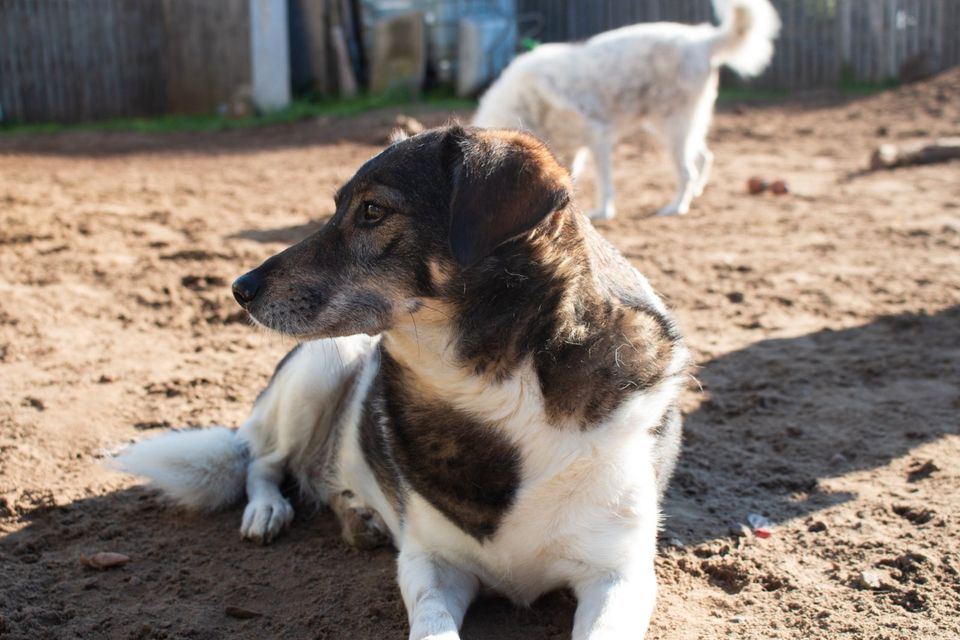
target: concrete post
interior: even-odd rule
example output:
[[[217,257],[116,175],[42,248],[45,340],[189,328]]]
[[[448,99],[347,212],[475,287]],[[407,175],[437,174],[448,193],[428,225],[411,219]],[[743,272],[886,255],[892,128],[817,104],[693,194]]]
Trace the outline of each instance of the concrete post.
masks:
[[[291,100],[288,21],[287,10],[287,0],[250,0],[251,63],[252,69],[252,98],[255,105],[261,112],[275,111],[288,106]]]

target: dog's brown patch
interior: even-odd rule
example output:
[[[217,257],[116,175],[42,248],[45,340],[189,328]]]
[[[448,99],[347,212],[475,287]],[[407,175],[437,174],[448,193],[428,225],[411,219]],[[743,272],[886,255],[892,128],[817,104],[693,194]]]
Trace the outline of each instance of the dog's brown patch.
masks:
[[[392,451],[411,488],[424,498],[461,529],[479,540],[490,537],[495,533],[502,518],[513,502],[520,480],[520,456],[518,451],[493,429],[462,412],[418,386],[416,376],[384,352],[382,357],[380,378],[383,384],[384,416]]]
[[[653,387],[668,375],[675,342],[679,339],[669,319],[655,308],[642,290],[635,272],[608,245],[596,244],[589,234],[594,232],[587,221],[569,209],[553,213],[526,241],[509,243],[496,252],[483,268],[464,271],[447,286],[446,295],[456,301],[459,356],[478,374],[497,380],[509,379],[526,358],[532,358],[539,378],[548,416],[557,424],[576,422],[582,429],[597,426],[633,393]]]

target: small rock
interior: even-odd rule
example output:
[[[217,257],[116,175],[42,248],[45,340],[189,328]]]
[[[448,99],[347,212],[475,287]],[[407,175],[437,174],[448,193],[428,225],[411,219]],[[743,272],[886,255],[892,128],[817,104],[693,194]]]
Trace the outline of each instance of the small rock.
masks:
[[[906,519],[916,525],[921,525],[926,524],[932,520],[936,515],[935,511],[928,509],[912,507],[905,505],[892,505],[892,511],[896,514]]]
[[[745,616],[739,615],[733,617],[729,619],[730,622],[734,624],[741,624],[746,623],[748,618]]]
[[[808,531],[817,533],[827,531],[827,526],[824,522],[820,521],[815,521],[808,526]]]
[[[128,581],[128,584],[132,586],[137,586],[141,584],[142,584],[142,580],[137,576],[131,576]]]
[[[225,613],[227,616],[239,619],[249,619],[259,617],[263,615],[262,613],[236,606],[225,606]]]
[[[935,472],[941,470],[932,460],[928,460],[922,463],[916,462],[913,467],[909,470],[907,480],[912,483],[927,478]]]
[[[738,291],[734,291],[727,294],[726,296],[731,303],[739,304],[744,301],[744,294]]]
[[[26,406],[31,407],[41,412],[45,410],[45,405],[42,400],[31,396],[26,396],[23,400],[21,404],[26,407]]]
[[[859,573],[857,584],[861,589],[878,590],[883,587],[881,577],[878,572],[866,570]]]
[[[129,562],[130,558],[123,554],[112,552],[99,552],[88,557],[81,553],[80,560],[81,564],[91,568],[102,570],[112,568],[121,567],[125,565]]]
[[[848,462],[848,458],[841,453],[836,453],[830,458],[830,462],[831,466],[839,466],[844,464]]]

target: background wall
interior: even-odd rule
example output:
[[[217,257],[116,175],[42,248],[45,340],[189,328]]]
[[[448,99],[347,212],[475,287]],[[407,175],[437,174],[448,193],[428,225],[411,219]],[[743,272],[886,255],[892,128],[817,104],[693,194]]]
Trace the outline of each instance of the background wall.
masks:
[[[131,116],[212,111],[221,102],[228,100],[238,87],[250,84],[249,0],[0,0],[0,104],[5,120],[65,122]]]
[[[960,0],[772,0],[781,17],[783,28],[771,66],[764,75],[751,83],[755,86],[782,89],[817,88],[837,85],[841,80],[872,82],[898,78],[902,68],[909,73],[931,73],[960,64]],[[637,22],[670,21],[697,23],[714,20],[711,0],[518,0],[521,31],[544,41],[565,41],[583,39],[602,31]]]
[[[68,122],[116,117],[211,112],[251,84],[249,0],[0,0],[0,104],[3,120]],[[802,89],[835,86],[842,80],[872,82],[896,78],[909,79],[960,64],[960,0],[773,0],[785,24],[772,65],[752,86],[781,89]],[[635,22],[665,20],[693,23],[713,20],[710,0],[518,0],[520,32],[543,41],[578,40],[607,29]],[[348,36],[353,30],[350,13],[360,5],[348,0],[290,0],[290,34],[293,86],[300,91],[313,85],[315,95],[336,96],[338,87],[326,35],[330,24],[344,22]],[[362,66],[363,52],[351,52],[350,64]]]

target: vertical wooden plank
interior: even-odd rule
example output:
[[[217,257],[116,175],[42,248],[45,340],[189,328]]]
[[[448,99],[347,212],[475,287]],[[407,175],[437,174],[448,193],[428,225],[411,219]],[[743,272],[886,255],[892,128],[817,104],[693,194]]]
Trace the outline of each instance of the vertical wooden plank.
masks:
[[[43,110],[45,101],[39,93],[37,83],[38,69],[40,68],[39,51],[36,47],[26,47],[20,46],[25,55],[27,63],[24,79],[24,86],[25,92],[28,97],[30,110]],[[30,41],[34,38],[33,29],[34,10],[23,0],[19,0],[18,4],[22,14],[21,23],[22,33],[27,34],[25,40]]]
[[[107,90],[104,78],[103,31],[102,10],[103,12],[102,0],[85,0],[85,6],[84,19],[86,27],[86,40],[85,47],[88,53],[88,61],[90,73],[88,77],[90,89],[88,109],[80,115],[80,119],[91,119],[97,114],[103,114],[108,103],[106,99]]]
[[[51,7],[46,3],[34,3],[30,6],[36,31],[33,45],[37,55],[37,62],[38,66],[35,71],[38,77],[38,84],[43,90],[44,109],[48,120],[56,120],[57,116],[56,103],[56,86],[52,79],[52,63],[49,38],[46,38]]]
[[[51,32],[49,37],[52,50],[54,82],[57,92],[57,119],[63,121],[70,118],[71,112],[69,105],[69,94],[72,84],[67,75],[65,67],[68,53],[66,49],[66,34],[64,15],[66,8],[64,0],[51,0],[50,5],[52,12],[51,21],[49,25]]]
[[[51,119],[50,106],[52,100],[50,94],[50,88],[44,80],[45,74],[45,47],[37,40],[42,40],[42,32],[40,7],[33,3],[26,3],[24,7],[28,17],[30,38],[32,55],[31,82],[35,95],[37,107],[42,110],[45,119]]]
[[[98,93],[98,79],[93,72],[96,64],[95,47],[91,45],[95,40],[92,26],[93,0],[74,0],[70,6],[76,7],[77,31],[80,35],[78,52],[82,61],[78,68],[88,70],[82,86],[82,92],[83,98],[81,106],[76,115],[77,119],[82,119],[87,113],[95,113],[96,97]]]
[[[885,32],[886,50],[883,58],[885,63],[884,74],[886,79],[896,76],[897,45],[896,26],[896,20],[897,0],[886,0],[885,5],[885,14],[884,18]]]
[[[939,27],[944,26],[945,18],[943,9],[945,0],[933,0],[933,5],[930,20],[930,33],[933,40],[933,49],[938,65],[937,72],[947,68],[950,63],[947,57],[947,52],[943,50],[943,30]]]
[[[18,80],[17,75],[16,54],[10,32],[13,19],[11,3],[7,0],[0,0],[0,106],[3,110],[3,122],[12,121],[19,118],[20,108],[16,89]]]
[[[117,101],[115,116],[127,117],[138,113],[138,97],[136,91],[136,69],[131,69],[132,61],[128,54],[128,36],[129,30],[138,27],[131,19],[131,10],[134,6],[119,0],[113,0],[114,18],[115,27],[112,31],[112,38],[114,49],[114,66],[116,75]]]
[[[72,26],[72,8],[73,2],[69,0],[64,0],[61,9],[61,27],[63,35],[62,50],[63,55],[62,70],[65,86],[65,96],[67,116],[70,120],[74,120],[80,98],[81,83],[75,79],[82,76],[77,69],[76,56],[76,41]]]

